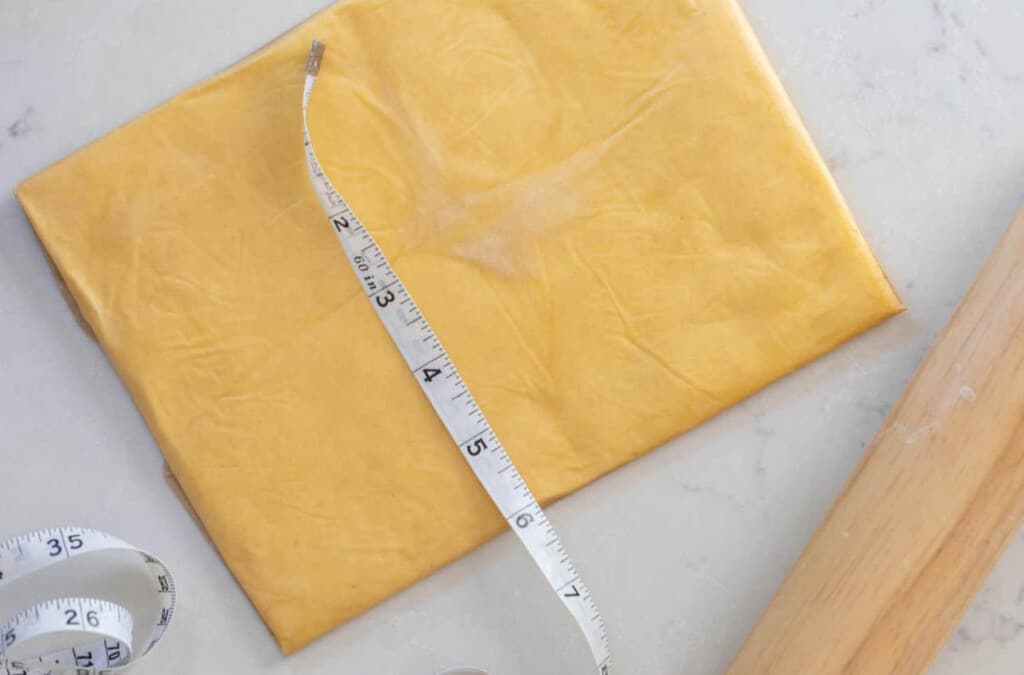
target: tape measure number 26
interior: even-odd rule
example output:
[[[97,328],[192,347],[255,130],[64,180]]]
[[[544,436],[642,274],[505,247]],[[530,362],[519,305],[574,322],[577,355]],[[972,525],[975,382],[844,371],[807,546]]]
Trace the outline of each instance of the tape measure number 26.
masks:
[[[594,601],[537,501],[519,474],[434,332],[373,238],[328,179],[316,158],[310,138],[306,117],[311,93],[319,71],[324,49],[324,44],[314,40],[308,63],[302,104],[305,154],[313,187],[336,235],[365,293],[420,386],[479,480],[586,637],[599,675],[609,675],[612,669],[607,634]]]

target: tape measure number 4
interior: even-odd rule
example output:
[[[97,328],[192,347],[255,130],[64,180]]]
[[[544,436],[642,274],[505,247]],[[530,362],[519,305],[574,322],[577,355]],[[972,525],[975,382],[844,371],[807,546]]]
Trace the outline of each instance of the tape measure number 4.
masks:
[[[121,552],[141,559],[159,603],[157,620],[138,655],[133,654],[134,621],[130,611],[113,602],[89,597],[67,597],[50,599],[20,611],[0,627],[0,672],[4,675],[52,675],[58,673],[73,673],[77,675],[108,674],[122,672],[148,654],[162,638],[174,615],[176,600],[175,582],[166,566],[153,556],[111,535],[96,530],[70,527],[34,531],[0,543],[0,591],[18,581],[74,558],[104,552]],[[45,638],[61,638],[61,643],[78,642],[82,644],[41,654],[32,652],[32,643],[42,643]],[[82,633],[82,638],[75,640],[75,633]]]
[[[565,552],[557,534],[501,444],[436,335],[371,235],[327,178],[315,155],[308,130],[307,115],[310,96],[320,68],[325,45],[315,40],[308,61],[302,105],[305,154],[312,184],[334,231],[365,293],[420,386],[488,494],[583,632],[594,658],[597,674],[609,675],[611,658],[604,624],[588,589]]]

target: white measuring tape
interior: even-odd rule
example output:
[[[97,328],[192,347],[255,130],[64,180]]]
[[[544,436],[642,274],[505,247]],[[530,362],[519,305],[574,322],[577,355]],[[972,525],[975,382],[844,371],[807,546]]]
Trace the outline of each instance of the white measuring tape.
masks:
[[[108,674],[122,672],[148,654],[162,638],[174,614],[176,603],[175,582],[166,566],[153,556],[111,535],[91,529],[69,527],[35,531],[0,543],[0,591],[19,580],[77,557],[103,552],[123,552],[141,559],[153,583],[153,589],[159,600],[159,614],[146,643],[137,656],[133,654],[133,617],[127,609],[109,601],[86,597],[66,597],[49,600],[20,611],[0,627],[0,672],[4,675],[54,675],[58,673],[73,673],[77,675]],[[84,644],[41,654],[32,652],[32,642],[42,643],[46,638],[62,638],[69,642],[76,634],[85,635]]]
[[[308,61],[303,97],[303,129],[306,159],[313,187],[364,291],[423,391],[494,503],[534,560],[562,602],[582,630],[592,651],[599,675],[610,675],[611,663],[607,634],[602,620],[590,593],[565,551],[557,534],[501,444],[436,335],[373,238],[328,179],[316,158],[310,138],[307,120],[309,99],[320,68],[324,44],[314,40]]]

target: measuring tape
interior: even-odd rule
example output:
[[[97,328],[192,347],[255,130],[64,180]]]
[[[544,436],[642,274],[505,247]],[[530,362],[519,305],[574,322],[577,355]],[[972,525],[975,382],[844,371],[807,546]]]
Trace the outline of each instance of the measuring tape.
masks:
[[[312,184],[332,227],[365,293],[423,391],[494,503],[534,560],[557,595],[582,630],[592,651],[599,675],[610,675],[611,662],[607,634],[603,622],[590,593],[565,551],[557,534],[501,444],[436,335],[371,235],[327,178],[315,156],[308,129],[307,114],[310,96],[319,71],[324,49],[324,44],[314,40],[308,61],[302,104],[305,153]]]
[[[0,627],[0,672],[4,675],[50,675],[58,673],[74,673],[78,675],[106,674],[122,672],[148,654],[162,638],[174,614],[176,603],[175,582],[166,566],[153,556],[111,535],[96,530],[80,528],[57,528],[31,532],[0,543],[0,591],[18,580],[78,557],[101,552],[124,552],[141,559],[148,573],[159,601],[159,614],[148,640],[136,658],[133,654],[133,617],[126,608],[108,601],[85,597],[69,597],[47,600],[19,612]],[[79,632],[94,640],[83,645],[40,654],[8,656],[32,648],[27,643],[48,637],[68,639]]]

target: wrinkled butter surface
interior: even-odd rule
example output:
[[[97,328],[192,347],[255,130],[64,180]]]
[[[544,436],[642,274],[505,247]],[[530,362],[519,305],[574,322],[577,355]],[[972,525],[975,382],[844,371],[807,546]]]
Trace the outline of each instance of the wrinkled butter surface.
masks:
[[[449,438],[366,301],[316,201],[303,164],[300,101],[306,55],[315,36],[329,45],[311,110],[311,130],[328,174],[372,231],[438,333],[533,491],[548,503],[673,437],[901,309],[733,0],[397,1],[355,0],[333,6],[240,63],[25,181],[17,195],[76,302],[116,367],[221,554],[287,652],[294,649],[500,533],[505,525]]]

